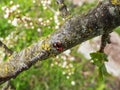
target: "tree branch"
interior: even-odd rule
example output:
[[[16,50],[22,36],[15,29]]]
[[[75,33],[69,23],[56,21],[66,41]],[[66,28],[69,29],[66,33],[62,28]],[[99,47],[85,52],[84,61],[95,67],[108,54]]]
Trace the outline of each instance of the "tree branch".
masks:
[[[55,56],[68,49],[74,46],[83,42],[99,35],[103,35],[105,32],[110,33],[112,32],[112,30],[120,25],[120,7],[119,5],[115,5],[111,4],[108,0],[103,2],[102,2],[96,7],[90,11],[85,15],[79,16],[73,16],[73,17],[68,19],[62,26],[59,31],[56,32],[51,35],[43,40],[41,40],[37,43],[17,53],[13,53],[7,62],[0,63],[0,83],[2,83],[12,78],[14,78],[19,74],[24,71],[28,69],[35,63],[39,60],[41,61],[47,59],[47,58]]]

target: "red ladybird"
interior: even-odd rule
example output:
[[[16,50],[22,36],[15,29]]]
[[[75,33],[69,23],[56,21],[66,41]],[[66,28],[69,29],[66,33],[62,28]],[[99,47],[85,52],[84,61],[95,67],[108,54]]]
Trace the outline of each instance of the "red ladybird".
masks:
[[[63,46],[61,42],[57,42],[53,44],[53,48],[54,46],[57,50],[61,52],[62,50],[63,52]]]

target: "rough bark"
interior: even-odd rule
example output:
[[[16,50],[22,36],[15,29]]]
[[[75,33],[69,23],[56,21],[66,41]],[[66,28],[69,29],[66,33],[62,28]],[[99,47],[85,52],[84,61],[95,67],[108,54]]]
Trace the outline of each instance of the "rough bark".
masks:
[[[39,60],[44,60],[50,57],[55,56],[68,49],[74,46],[92,38],[103,34],[106,33],[110,33],[112,32],[114,28],[118,27],[120,24],[120,6],[118,5],[114,5],[107,0],[108,1],[101,2],[93,9],[89,11],[86,15],[79,16],[74,16],[68,19],[62,26],[59,31],[56,32],[49,36],[43,40],[41,40],[37,43],[21,51],[22,52],[15,53],[10,57],[8,61],[1,63],[0,64],[0,83],[2,83],[12,78],[14,78],[22,72],[28,69],[35,63]]]

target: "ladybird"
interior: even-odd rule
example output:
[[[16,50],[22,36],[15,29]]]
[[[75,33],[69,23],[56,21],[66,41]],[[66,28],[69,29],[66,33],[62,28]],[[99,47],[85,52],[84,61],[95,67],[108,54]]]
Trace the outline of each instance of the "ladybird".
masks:
[[[57,42],[53,44],[53,48],[54,46],[57,50],[61,52],[62,50],[63,52],[63,46],[61,42]]]

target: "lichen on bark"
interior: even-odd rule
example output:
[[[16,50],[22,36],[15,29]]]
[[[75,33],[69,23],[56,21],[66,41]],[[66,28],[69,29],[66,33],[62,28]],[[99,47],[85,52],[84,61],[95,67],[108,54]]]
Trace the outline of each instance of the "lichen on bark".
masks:
[[[120,5],[120,0],[110,0],[113,5]]]

